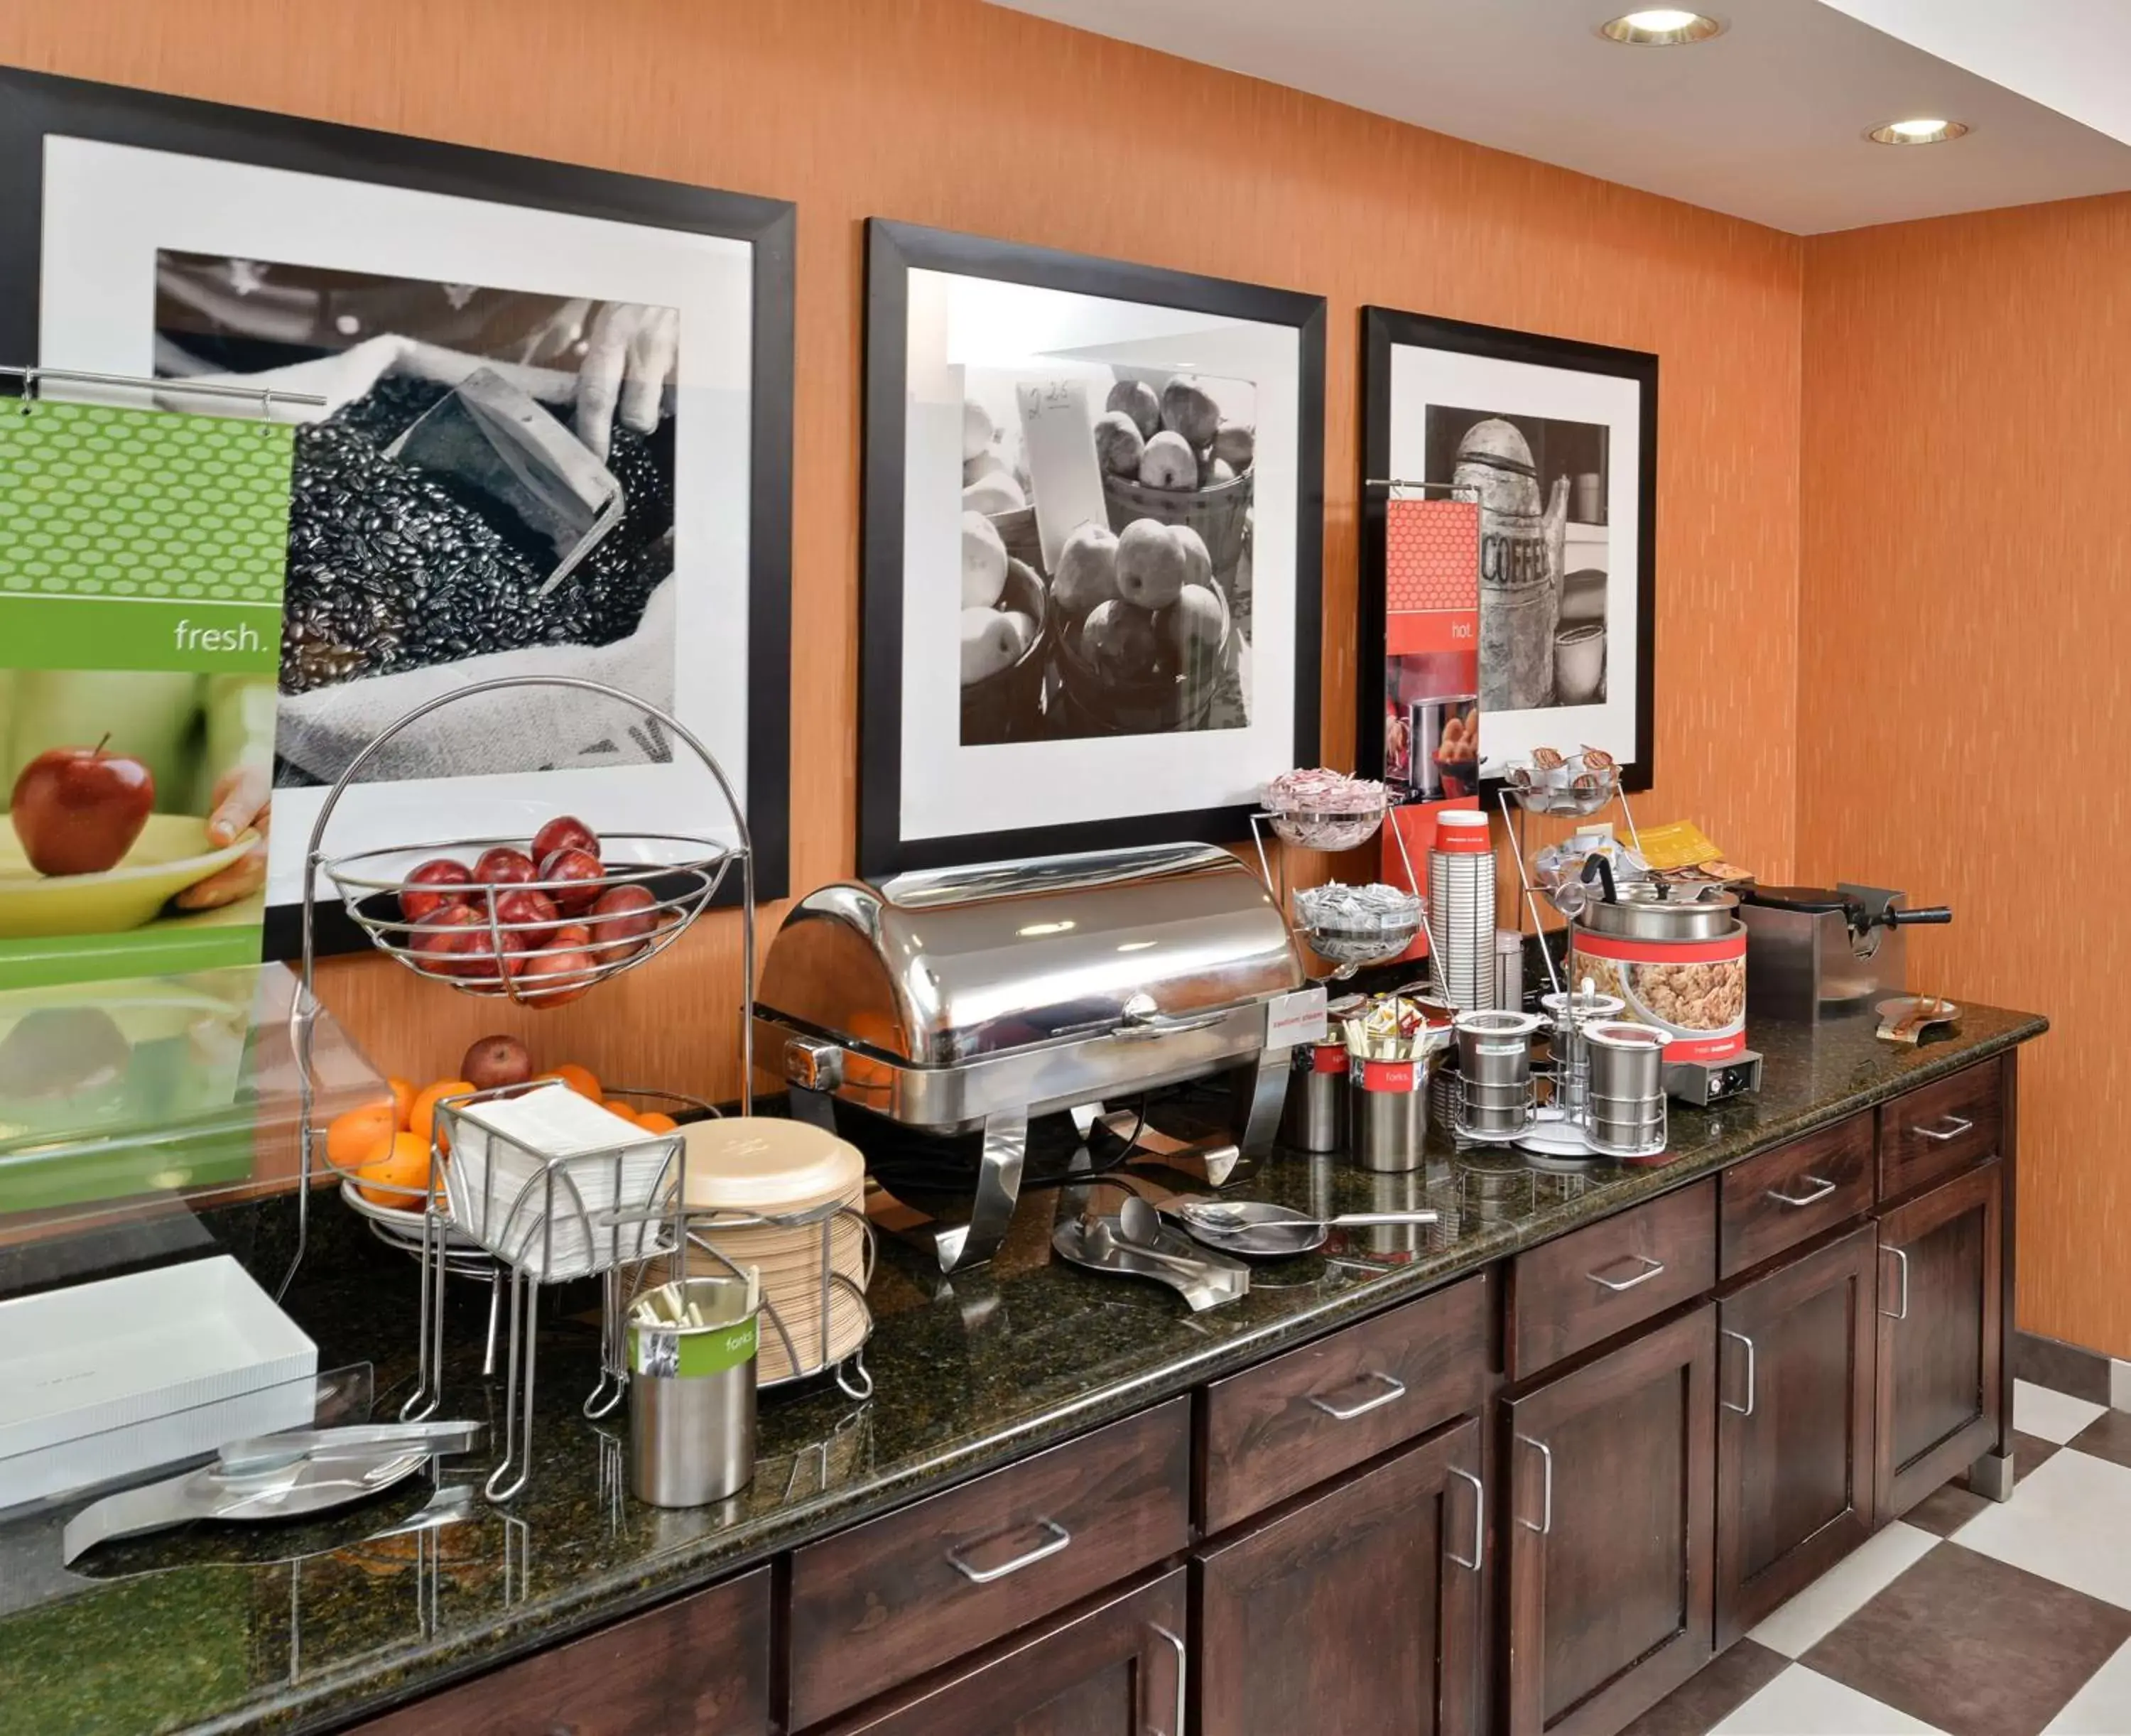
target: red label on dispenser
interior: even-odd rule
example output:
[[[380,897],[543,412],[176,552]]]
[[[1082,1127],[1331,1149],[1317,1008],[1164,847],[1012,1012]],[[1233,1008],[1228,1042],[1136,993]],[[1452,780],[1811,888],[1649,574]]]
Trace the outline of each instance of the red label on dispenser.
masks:
[[[1310,1070],[1321,1074],[1338,1074],[1347,1070],[1348,1059],[1346,1048],[1342,1044],[1328,1043],[1314,1045]]]
[[[1357,1059],[1350,1064],[1349,1081],[1367,1092],[1410,1093],[1419,1088],[1420,1083],[1414,1062]]]
[[[1599,992],[1622,997],[1627,1020],[1656,1028],[1667,1035],[1665,1057],[1668,1061],[1722,1061],[1744,1050],[1747,939],[1743,925],[1734,922],[1726,934],[1705,940],[1671,941],[1592,933],[1580,927],[1574,929],[1569,974],[1573,982],[1590,978]]]

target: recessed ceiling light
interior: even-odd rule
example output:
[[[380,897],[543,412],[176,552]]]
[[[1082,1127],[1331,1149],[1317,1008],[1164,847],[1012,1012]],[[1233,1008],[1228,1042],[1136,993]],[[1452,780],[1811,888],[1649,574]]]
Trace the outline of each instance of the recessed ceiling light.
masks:
[[[1673,45],[1700,42],[1718,36],[1725,27],[1719,21],[1693,11],[1670,7],[1635,10],[1615,18],[1600,26],[1600,33],[1611,41],[1630,45]]]
[[[1919,145],[1942,142],[1961,137],[1971,130],[1966,123],[1937,117],[1925,117],[1899,120],[1873,129],[1866,135],[1872,141],[1892,145]]]

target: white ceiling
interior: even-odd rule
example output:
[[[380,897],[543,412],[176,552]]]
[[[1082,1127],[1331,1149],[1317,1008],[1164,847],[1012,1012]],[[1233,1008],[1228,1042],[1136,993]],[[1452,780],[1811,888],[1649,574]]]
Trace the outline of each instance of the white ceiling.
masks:
[[[991,2],[1295,88],[1428,128],[1801,233],[2131,189],[2131,146],[2100,127],[2131,135],[2131,7],[2123,0],[2064,0],[2062,11],[2095,13],[2104,37],[2052,26],[2009,55],[2002,38],[2016,9],[1966,0],[1739,0],[1707,8],[1731,26],[1724,36],[1693,46],[1629,49],[1602,38],[1596,26],[1635,3],[1607,0],[994,0]],[[1862,136],[1870,127],[1918,113],[1957,117],[1974,128],[1967,138],[1931,147],[1879,146]],[[1924,41],[1936,53],[1874,26],[1866,17]]]

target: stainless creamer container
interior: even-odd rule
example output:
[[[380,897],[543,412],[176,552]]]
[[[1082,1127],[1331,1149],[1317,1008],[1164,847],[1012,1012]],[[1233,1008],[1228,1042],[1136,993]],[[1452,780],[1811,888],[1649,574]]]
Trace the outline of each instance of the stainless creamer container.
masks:
[[[767,953],[754,1011],[761,1089],[788,1088],[795,1113],[831,1128],[864,1151],[874,1181],[941,1225],[933,1236],[943,1270],[981,1264],[997,1247],[1018,1198],[1029,1117],[1213,1074],[1231,1085],[1233,1146],[1247,1155],[1270,1149],[1281,1116],[1294,1044],[1323,1035],[1323,990],[1310,987],[1281,911],[1263,882],[1231,854],[1209,844],[1180,844],[1031,859],[823,887],[794,905]]]

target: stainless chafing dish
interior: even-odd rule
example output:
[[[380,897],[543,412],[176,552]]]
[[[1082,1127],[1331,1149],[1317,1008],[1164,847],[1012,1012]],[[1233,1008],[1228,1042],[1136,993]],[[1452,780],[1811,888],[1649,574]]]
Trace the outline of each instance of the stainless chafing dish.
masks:
[[[982,1136],[963,1185],[931,1188],[925,1209],[944,1270],[979,1265],[995,1251],[1018,1199],[1029,1117],[1070,1109],[1085,1133],[1106,1098],[1222,1072],[1233,1086],[1233,1161],[1271,1145],[1284,1099],[1292,1044],[1322,1031],[1323,991],[1311,990],[1279,907],[1262,882],[1233,856],[1214,846],[1186,843],[900,875],[878,886],[840,882],[812,892],[791,909],[768,953],[754,1007],[755,1051],[769,1089],[788,1088],[794,1113],[840,1131],[866,1151],[876,1180],[907,1203],[920,1203],[898,1180],[898,1158],[942,1137]]]

